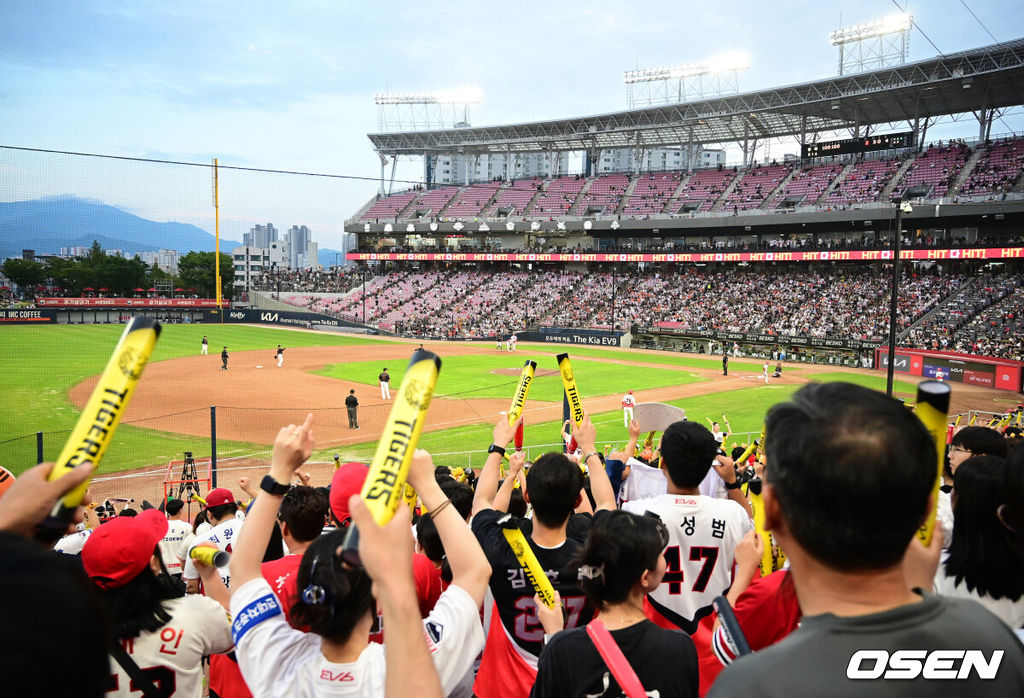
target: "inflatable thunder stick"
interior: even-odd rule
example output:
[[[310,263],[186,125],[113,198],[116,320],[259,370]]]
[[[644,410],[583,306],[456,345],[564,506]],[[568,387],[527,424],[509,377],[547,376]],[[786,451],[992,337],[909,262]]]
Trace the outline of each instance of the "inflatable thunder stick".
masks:
[[[361,496],[379,526],[386,524],[405,499],[405,484],[411,462],[437,382],[441,361],[437,354],[424,350],[416,350],[413,355],[401,383],[383,431],[361,492]],[[342,557],[346,563],[359,565],[358,545],[359,537],[357,526],[350,526],[343,548]]]
[[[948,414],[950,404],[951,388],[948,383],[935,380],[927,380],[918,384],[915,413],[931,434],[935,442],[937,454],[937,473],[933,493],[933,502],[927,518],[918,531],[917,536],[925,546],[930,545],[935,525],[939,488],[942,481],[946,441]]]
[[[497,522],[504,527],[502,532],[531,585],[547,607],[551,608],[555,607],[555,593],[553,587],[521,530],[514,526],[510,528],[504,526],[511,522],[511,515],[507,515]]]
[[[52,482],[85,462],[91,462],[98,468],[118,426],[157,342],[161,328],[157,321],[148,317],[135,317],[129,321],[108,362],[48,477]],[[57,540],[66,530],[89,485],[86,481],[64,495],[37,529],[36,538],[49,542]]]

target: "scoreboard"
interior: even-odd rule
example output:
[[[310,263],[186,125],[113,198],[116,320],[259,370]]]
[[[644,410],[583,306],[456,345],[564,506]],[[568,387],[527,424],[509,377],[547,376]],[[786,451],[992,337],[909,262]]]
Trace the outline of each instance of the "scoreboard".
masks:
[[[914,132],[902,132],[900,133],[884,134],[802,145],[801,156],[804,159],[846,154],[852,154],[875,151],[908,148],[914,145]]]

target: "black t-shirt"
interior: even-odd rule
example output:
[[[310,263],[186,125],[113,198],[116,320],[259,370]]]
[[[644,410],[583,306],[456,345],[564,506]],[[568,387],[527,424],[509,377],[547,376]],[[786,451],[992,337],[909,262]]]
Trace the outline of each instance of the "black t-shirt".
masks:
[[[611,631],[611,635],[637,675],[647,694],[668,698],[698,696],[698,667],[696,651],[693,642],[685,632],[660,628],[648,619],[629,627]],[[556,634],[545,647],[538,662],[538,674],[530,697],[572,698],[585,696],[616,697],[624,695],[585,629],[581,627]]]
[[[347,407],[355,407],[359,404],[357,399],[354,395],[350,395],[345,398],[345,403]]]
[[[379,376],[379,381],[384,382],[390,382],[390,378],[389,374],[385,373],[381,373]]]
[[[539,656],[543,646],[543,629],[536,615],[536,607],[533,599],[535,592],[510,547],[497,521],[507,514],[486,508],[473,517],[471,526],[493,569],[489,584],[502,623],[508,635],[523,651]],[[571,628],[586,624],[593,616],[593,611],[577,584],[578,569],[569,564],[583,544],[569,536],[560,547],[549,549],[538,546],[524,529],[528,541],[555,590],[559,593],[568,612],[566,627]],[[532,523],[524,519],[516,519],[521,529],[525,528],[532,529]]]
[[[600,512],[598,514],[592,515],[588,513],[575,513],[571,514],[567,523],[566,532],[566,537],[581,544],[585,543],[594,519]],[[532,535],[532,519],[524,518],[518,520],[518,526],[524,533],[528,537]]]

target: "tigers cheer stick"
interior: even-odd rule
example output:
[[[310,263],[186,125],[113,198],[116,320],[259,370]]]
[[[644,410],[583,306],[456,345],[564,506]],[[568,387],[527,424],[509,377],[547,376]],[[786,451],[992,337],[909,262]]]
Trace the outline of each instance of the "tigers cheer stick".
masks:
[[[563,353],[556,356],[563,385],[565,397],[568,403],[570,416],[573,425],[577,427],[581,424],[584,418],[584,412],[568,353]],[[579,447],[574,438],[571,438],[566,451],[571,454]]]
[[[521,418],[525,405],[526,399],[535,374],[536,362],[527,360],[524,365],[510,406],[508,412],[508,421],[510,426],[515,426],[517,421]]]
[[[48,481],[54,481],[85,462],[91,462],[98,468],[118,426],[157,342],[162,326],[150,317],[135,317],[129,321],[92,393],[48,477]],[[55,542],[68,527],[89,485],[88,480],[64,495],[37,529],[36,538],[45,542]]]
[[[924,546],[930,546],[935,524],[939,490],[942,480],[946,442],[947,425],[951,391],[949,384],[935,380],[927,380],[918,384],[915,413],[931,434],[935,442],[937,454],[937,474],[933,492],[932,506],[925,521],[916,533]]]
[[[518,528],[510,513],[498,519],[498,525],[502,527],[502,532],[512,551],[532,586],[547,607],[554,608],[555,604],[555,593],[550,581],[544,572],[534,552],[527,542],[524,533]]]
[[[388,522],[403,502],[407,475],[434,391],[442,362],[436,354],[425,350],[415,350],[401,383],[360,494],[378,526]],[[359,535],[357,527],[353,525],[349,529],[342,551],[343,560],[352,565],[360,565],[358,550]]]

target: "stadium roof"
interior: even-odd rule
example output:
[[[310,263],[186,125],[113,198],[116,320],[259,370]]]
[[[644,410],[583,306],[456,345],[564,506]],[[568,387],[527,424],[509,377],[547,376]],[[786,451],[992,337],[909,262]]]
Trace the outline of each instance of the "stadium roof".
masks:
[[[378,153],[386,156],[460,152],[523,152],[568,151],[676,146],[690,142],[697,144],[724,143],[789,136],[888,123],[897,123],[1024,104],[1024,38],[889,68],[789,86],[705,100],[593,116],[500,126],[367,135]]]

